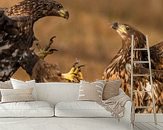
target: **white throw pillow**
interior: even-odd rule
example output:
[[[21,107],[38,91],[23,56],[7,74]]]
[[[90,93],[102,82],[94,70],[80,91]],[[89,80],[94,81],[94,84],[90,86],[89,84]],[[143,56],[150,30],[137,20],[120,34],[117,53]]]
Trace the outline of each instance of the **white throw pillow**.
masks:
[[[32,95],[33,88],[29,88],[25,89],[1,89],[1,93],[2,97],[1,102],[4,103],[17,102],[21,102],[34,101],[34,99]]]
[[[99,80],[94,82],[89,83],[91,82],[82,81],[80,82],[79,95],[78,100],[83,101],[97,101],[97,102],[102,100],[102,96],[104,85],[105,87],[106,81],[104,80]]]
[[[33,88],[33,90],[32,94],[35,100],[37,100],[37,93],[35,84],[35,80],[25,81],[26,82],[23,81],[11,78],[12,79],[10,79],[14,90],[15,89],[20,89]]]
[[[9,81],[5,81],[5,82],[0,81],[0,89],[13,89],[10,79]],[[1,101],[1,90],[0,92],[0,103]]]

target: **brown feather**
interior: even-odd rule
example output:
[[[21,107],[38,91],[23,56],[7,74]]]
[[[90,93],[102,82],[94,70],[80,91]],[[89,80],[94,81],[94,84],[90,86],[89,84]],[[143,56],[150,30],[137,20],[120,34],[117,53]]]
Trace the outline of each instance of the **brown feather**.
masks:
[[[131,36],[134,35],[135,47],[133,48],[145,48],[146,46],[146,42],[145,35],[139,31],[132,27],[126,24],[113,23],[113,29],[115,29],[122,38],[122,46],[120,50],[110,63],[106,69],[105,69],[103,78],[107,80],[113,79],[117,78],[122,80],[122,87],[126,93],[130,96],[130,87],[131,89],[130,82],[130,78],[131,76],[129,71],[126,66],[130,65],[131,61]],[[144,93],[140,91],[148,89],[150,88],[149,79],[148,77],[142,77],[140,78],[134,78],[134,89],[138,91],[135,93],[134,98],[135,106],[144,106],[148,105],[150,106],[152,105],[151,98],[151,93]],[[155,72],[159,70],[153,70],[154,74],[153,73],[154,89],[154,96],[155,94],[157,112],[163,112],[163,84],[162,80],[163,76],[162,77],[163,73],[159,72],[162,74],[158,74]],[[155,64],[159,65],[157,66],[161,66],[163,65],[162,60],[162,52],[163,44],[161,43],[157,45],[156,45],[151,48],[150,48],[152,53],[151,58],[153,58],[154,54],[158,56],[154,56],[159,59],[158,60]],[[133,71],[139,73],[145,73],[150,71],[146,68],[143,68],[146,66],[143,64],[139,64],[135,65],[136,69]],[[144,52],[139,51],[135,51],[134,56],[134,60],[138,60],[139,61],[144,60]],[[150,109],[136,109],[136,112],[141,112],[139,113],[146,112],[152,112],[152,110]],[[155,60],[152,61],[156,61],[156,58]],[[156,67],[159,68],[161,67]]]

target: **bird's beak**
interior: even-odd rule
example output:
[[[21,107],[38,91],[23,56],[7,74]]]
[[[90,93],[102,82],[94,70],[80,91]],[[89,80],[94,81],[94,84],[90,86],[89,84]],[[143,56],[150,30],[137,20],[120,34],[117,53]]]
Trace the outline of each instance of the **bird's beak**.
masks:
[[[112,28],[116,30],[117,30],[119,26],[117,22],[115,22],[112,24]]]
[[[118,32],[119,33],[126,33],[127,31],[126,32],[126,27],[122,24],[117,23],[119,22],[115,22],[112,24],[112,28]]]
[[[127,32],[126,27],[122,24],[117,23],[119,22],[114,22],[112,25],[112,27],[115,31],[116,29],[116,32],[120,35],[122,39],[126,39]]]
[[[60,9],[58,12],[59,16],[64,18],[67,19],[69,18],[69,12],[68,11],[64,9]]]

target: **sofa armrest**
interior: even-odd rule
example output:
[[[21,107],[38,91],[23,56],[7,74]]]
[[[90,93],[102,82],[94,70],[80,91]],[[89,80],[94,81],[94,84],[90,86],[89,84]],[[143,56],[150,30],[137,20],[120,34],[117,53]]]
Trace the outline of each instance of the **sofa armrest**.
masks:
[[[127,101],[125,105],[124,117],[123,118],[131,123],[132,119],[131,121],[132,113],[132,102],[131,101]]]
[[[131,101],[127,101],[125,105],[124,115],[122,119],[121,118],[119,123],[123,125],[124,127],[124,124],[126,128],[129,129],[133,130],[134,123],[133,125],[133,118],[135,117],[132,117],[132,102]]]

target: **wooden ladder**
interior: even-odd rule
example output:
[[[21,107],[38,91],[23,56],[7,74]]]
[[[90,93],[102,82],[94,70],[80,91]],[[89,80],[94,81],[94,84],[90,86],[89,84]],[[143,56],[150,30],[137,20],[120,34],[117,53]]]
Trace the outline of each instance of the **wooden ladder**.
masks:
[[[145,76],[150,78],[150,83],[151,87],[150,91],[146,91],[144,90],[141,92],[150,92],[152,95],[152,107],[150,106],[144,106],[134,107],[137,108],[151,108],[153,109],[154,121],[156,125],[157,123],[156,110],[155,105],[154,90],[152,75],[151,63],[150,54],[149,43],[147,35],[146,38],[146,46],[148,47],[144,48],[134,48],[135,44],[134,37],[132,34],[131,49],[131,99],[133,102],[133,97],[135,92],[137,92],[137,90],[134,90],[134,77],[145,77]],[[148,64],[149,66],[149,74],[135,74],[134,71],[134,64]],[[148,56],[148,60],[146,61],[135,61],[134,58],[134,51],[147,51]]]

